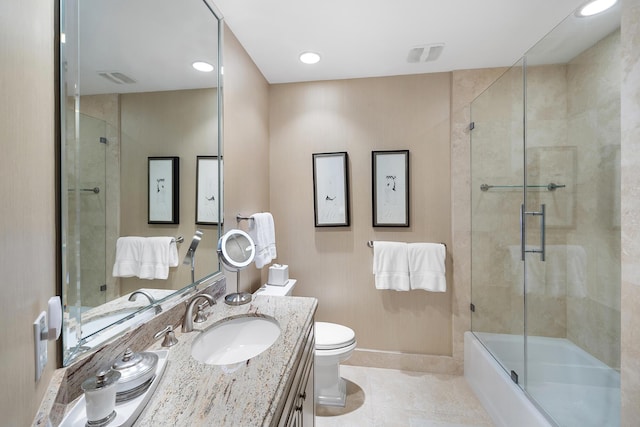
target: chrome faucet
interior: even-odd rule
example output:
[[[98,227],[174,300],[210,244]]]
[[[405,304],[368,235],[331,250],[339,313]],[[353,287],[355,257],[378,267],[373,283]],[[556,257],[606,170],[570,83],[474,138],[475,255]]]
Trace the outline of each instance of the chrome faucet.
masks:
[[[135,301],[137,297],[138,293],[144,296],[148,299],[150,303],[155,309],[155,314],[158,314],[162,312],[162,309],[160,305],[158,305],[155,299],[152,295],[147,292],[143,290],[137,290],[133,292],[132,292],[128,299],[130,301]]]
[[[192,299],[187,306],[185,313],[183,322],[182,327],[182,332],[193,332],[193,311],[195,306],[198,299],[204,298],[208,301],[211,308],[217,302],[210,295],[206,294],[199,294]]]

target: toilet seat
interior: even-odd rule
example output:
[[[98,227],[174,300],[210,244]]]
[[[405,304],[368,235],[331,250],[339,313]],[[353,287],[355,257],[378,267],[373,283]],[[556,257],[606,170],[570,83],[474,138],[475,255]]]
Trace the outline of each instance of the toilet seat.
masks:
[[[325,322],[315,322],[315,346],[316,350],[334,350],[355,345],[355,334],[352,329],[342,325]]]

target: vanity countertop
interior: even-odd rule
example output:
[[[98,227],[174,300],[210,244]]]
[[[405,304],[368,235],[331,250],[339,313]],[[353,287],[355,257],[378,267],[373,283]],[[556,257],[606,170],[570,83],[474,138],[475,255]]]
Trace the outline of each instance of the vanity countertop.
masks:
[[[281,400],[287,393],[286,387],[290,376],[294,374],[295,362],[305,343],[305,333],[311,325],[317,305],[316,298],[267,296],[255,295],[253,302],[239,306],[225,305],[223,298],[209,310],[209,319],[203,323],[194,323],[194,332],[182,333],[179,327],[175,328],[178,343],[170,348],[166,369],[153,396],[133,426],[184,426],[188,425],[227,426],[266,426],[271,425]],[[197,361],[191,355],[191,347],[199,332],[223,319],[243,315],[269,315],[277,320],[281,329],[280,336],[272,346],[257,356],[239,364],[223,366],[207,365]],[[64,368],[55,373],[45,400],[52,402],[63,376]],[[162,349],[160,339],[146,350]],[[35,425],[43,425],[46,419],[37,419]],[[73,406],[73,401],[62,411],[66,412]],[[44,408],[51,407],[49,402]]]
[[[229,306],[220,301],[212,309],[208,320],[204,323],[194,325],[194,331],[190,333],[175,332],[179,343],[170,348],[167,367],[155,394],[136,422],[136,426],[209,425],[222,426],[257,426],[270,425],[280,400],[286,392],[287,379],[293,372],[295,358],[302,349],[306,337],[304,333],[311,324],[318,301],[313,298],[291,297],[255,296],[251,303],[241,306]],[[192,343],[200,331],[226,317],[253,314],[271,316],[278,320],[281,330],[280,336],[272,346],[261,354],[238,365],[224,366],[207,365],[194,360],[190,353]],[[150,350],[161,348],[158,341]]]

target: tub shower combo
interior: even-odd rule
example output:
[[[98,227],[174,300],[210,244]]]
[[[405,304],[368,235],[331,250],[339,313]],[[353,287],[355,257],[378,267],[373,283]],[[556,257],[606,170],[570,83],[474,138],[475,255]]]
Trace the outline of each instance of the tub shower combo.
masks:
[[[619,10],[615,8],[587,19],[572,14],[544,38],[470,104],[471,181],[471,330],[465,337],[465,376],[499,426],[620,426],[620,77]]]

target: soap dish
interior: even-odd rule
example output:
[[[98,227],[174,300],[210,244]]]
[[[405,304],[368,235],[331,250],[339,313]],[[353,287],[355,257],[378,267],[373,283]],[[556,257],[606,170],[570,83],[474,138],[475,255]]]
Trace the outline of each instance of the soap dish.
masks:
[[[156,368],[155,375],[145,392],[133,399],[121,402],[117,402],[115,407],[116,417],[105,427],[127,427],[132,426],[153,395],[164,372],[167,362],[169,350],[159,350],[152,352],[158,354],[158,362]],[[62,421],[59,427],[85,427],[87,424],[85,405],[85,396],[81,396]]]

